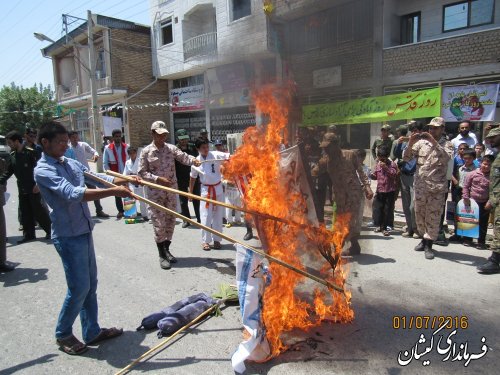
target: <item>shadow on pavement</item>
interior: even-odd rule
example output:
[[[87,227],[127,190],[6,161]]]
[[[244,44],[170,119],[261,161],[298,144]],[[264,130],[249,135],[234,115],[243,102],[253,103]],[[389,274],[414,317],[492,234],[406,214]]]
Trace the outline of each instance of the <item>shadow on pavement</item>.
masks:
[[[175,268],[196,268],[203,267],[215,270],[222,274],[229,275],[236,275],[236,268],[234,264],[234,260],[227,258],[215,258],[193,257],[183,257],[175,264]]]
[[[8,368],[0,370],[0,375],[8,375],[13,374],[21,370],[23,370],[30,367],[42,364],[52,362],[54,357],[55,357],[59,356],[56,354],[48,354],[33,360],[28,361]]]
[[[457,263],[470,266],[476,267],[486,262],[487,258],[490,256],[491,252],[485,252],[480,256],[455,252],[441,251],[437,250],[435,253],[436,258],[439,258],[451,261]]]
[[[35,283],[49,279],[47,278],[48,269],[44,268],[39,269],[25,268],[17,268],[13,271],[8,273],[0,273],[0,282],[4,283],[3,287],[11,287],[20,285],[28,283]]]
[[[353,256],[351,261],[349,262],[357,263],[361,265],[369,265],[383,263],[396,263],[396,260],[392,258],[385,258],[377,255],[371,254],[366,254],[362,253],[354,257]]]

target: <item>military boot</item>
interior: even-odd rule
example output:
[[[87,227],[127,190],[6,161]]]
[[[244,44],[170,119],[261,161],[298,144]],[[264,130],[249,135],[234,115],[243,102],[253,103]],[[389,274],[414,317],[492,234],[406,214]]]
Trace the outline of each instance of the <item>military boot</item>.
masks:
[[[430,260],[434,259],[435,255],[433,249],[432,250],[433,242],[432,240],[426,240],[425,247],[424,245],[425,258],[429,260]]]
[[[170,263],[177,263],[177,259],[170,253],[169,249],[171,242],[172,241],[167,240],[163,242],[165,256]]]
[[[427,239],[422,239],[420,243],[413,249],[416,251],[424,251],[425,249],[425,247],[427,243]]]
[[[164,242],[160,243],[157,243],[157,246],[159,254],[159,260],[161,268],[166,270],[171,268],[171,264],[169,260],[166,258],[164,246]]]
[[[487,262],[477,267],[477,271],[480,273],[485,274],[490,274],[499,273],[500,271],[500,253],[496,252],[492,252],[491,256],[489,257]]]

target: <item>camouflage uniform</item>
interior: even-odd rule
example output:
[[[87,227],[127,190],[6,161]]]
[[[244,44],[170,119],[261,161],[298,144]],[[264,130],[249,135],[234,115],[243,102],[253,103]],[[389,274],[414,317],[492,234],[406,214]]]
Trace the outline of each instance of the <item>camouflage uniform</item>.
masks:
[[[497,155],[491,167],[490,178],[490,186],[489,201],[492,206],[492,210],[494,210],[494,236],[493,240],[491,244],[491,250],[496,253],[500,254],[500,208],[498,208],[500,201],[500,154]]]
[[[430,141],[424,139],[418,140],[411,148],[407,148],[403,154],[403,159],[407,162],[414,157],[417,158],[417,166],[414,179],[414,206],[417,229],[424,239],[435,241],[438,237],[441,217],[448,188],[447,174],[448,164],[454,153],[453,145],[443,137],[435,148]]]
[[[332,183],[334,198],[337,208],[337,216],[346,213],[350,213],[349,232],[345,241],[359,237],[362,221],[359,214],[364,195],[363,188],[371,185],[354,150],[341,150],[340,158],[330,155],[325,155],[319,165],[325,164]]]
[[[175,146],[170,144],[166,144],[159,150],[153,142],[142,150],[139,161],[138,174],[144,180],[155,183],[158,177],[163,177],[168,179],[173,182],[170,187],[177,189],[177,182],[175,166],[175,160],[186,165],[192,165],[195,158],[183,152]],[[171,241],[175,226],[175,217],[153,207],[149,205],[149,215],[153,223],[155,242],[160,243],[166,241]],[[172,210],[177,211],[177,198],[175,194],[155,189],[151,189],[147,188],[147,195],[149,199]]]

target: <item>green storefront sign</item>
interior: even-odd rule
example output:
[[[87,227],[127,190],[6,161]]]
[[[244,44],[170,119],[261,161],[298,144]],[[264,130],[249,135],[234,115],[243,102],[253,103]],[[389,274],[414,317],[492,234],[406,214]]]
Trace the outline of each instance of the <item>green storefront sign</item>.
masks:
[[[335,124],[353,124],[379,122],[423,118],[440,116],[441,88],[437,88],[376,97],[359,99],[329,104],[307,105],[303,107],[303,126]]]

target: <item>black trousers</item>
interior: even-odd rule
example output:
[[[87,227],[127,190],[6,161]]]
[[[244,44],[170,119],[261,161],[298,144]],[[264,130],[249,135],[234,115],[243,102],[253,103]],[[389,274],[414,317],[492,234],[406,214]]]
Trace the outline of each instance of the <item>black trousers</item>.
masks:
[[[373,221],[384,231],[388,226],[392,227],[394,215],[395,197],[395,191],[391,192],[377,192],[374,199],[373,204]]]
[[[47,234],[51,234],[51,221],[46,208],[41,201],[41,195],[38,193],[19,194],[19,206],[21,213],[21,219],[25,238],[26,237],[35,237],[35,225],[37,221]]]
[[[479,207],[479,235],[478,242],[479,244],[483,244],[485,243],[488,226],[490,211],[485,209],[486,202],[477,202],[477,203]]]
[[[100,204],[100,200],[94,200],[94,203],[97,214],[98,213],[102,211],[103,211],[102,205]],[[96,186],[88,184],[85,185],[90,189],[96,189]]]
[[[123,202],[121,197],[115,197],[115,201],[116,207],[119,213],[123,213],[124,211]]]
[[[329,192],[329,200],[332,201],[331,185],[331,181],[330,177],[327,173],[323,173],[318,176],[318,185],[313,194],[316,196],[315,203],[317,214],[318,219],[320,222],[324,222],[324,209],[326,202],[327,192]]]
[[[189,198],[180,195],[181,214],[187,218],[191,218],[189,207],[188,202],[189,204]],[[200,201],[193,198],[193,204],[196,218],[198,222],[201,222],[200,211]],[[189,181],[185,182],[186,181],[178,181],[178,189],[185,192],[189,192]],[[193,194],[200,196],[201,192],[201,185],[198,178],[194,185],[193,190]]]

